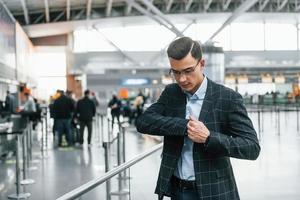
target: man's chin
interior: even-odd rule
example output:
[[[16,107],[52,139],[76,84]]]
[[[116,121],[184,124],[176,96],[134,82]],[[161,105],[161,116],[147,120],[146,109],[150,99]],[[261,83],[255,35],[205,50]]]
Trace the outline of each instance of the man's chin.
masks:
[[[193,89],[189,86],[181,86],[180,84],[181,89],[186,92],[190,92],[190,90]]]

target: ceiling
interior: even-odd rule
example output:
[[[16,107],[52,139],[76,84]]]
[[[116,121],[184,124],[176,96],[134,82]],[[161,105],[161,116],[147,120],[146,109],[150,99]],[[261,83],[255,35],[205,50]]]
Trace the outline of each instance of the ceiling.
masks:
[[[300,0],[0,0],[4,3],[16,19],[22,25],[29,25],[49,23],[59,22],[74,21],[89,19],[97,19],[118,17],[147,15],[151,17],[162,16],[166,14],[209,13],[232,13],[236,11],[244,4],[248,1],[252,1],[251,5],[247,8],[246,12],[251,13],[287,13],[300,13]]]

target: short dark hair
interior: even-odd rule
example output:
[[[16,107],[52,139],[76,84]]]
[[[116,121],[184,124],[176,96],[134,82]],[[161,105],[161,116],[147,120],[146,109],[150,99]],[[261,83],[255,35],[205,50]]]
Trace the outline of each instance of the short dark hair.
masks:
[[[88,88],[86,91],[85,89],[84,95],[87,96],[90,94],[90,90]]]
[[[169,46],[167,50],[168,57],[176,60],[180,60],[187,56],[190,51],[192,56],[193,57],[198,60],[202,59],[202,50],[199,42],[195,41],[188,37],[181,37],[181,38],[174,40]]]

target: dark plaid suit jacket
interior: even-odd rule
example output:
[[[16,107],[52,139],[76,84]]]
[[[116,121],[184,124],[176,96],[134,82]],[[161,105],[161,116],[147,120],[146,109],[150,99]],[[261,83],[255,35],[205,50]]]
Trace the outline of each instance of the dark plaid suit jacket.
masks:
[[[208,79],[208,84],[206,93],[199,118],[207,127],[210,132],[210,136],[205,144],[194,143],[193,151],[193,155],[195,175],[198,192],[201,200],[238,200],[239,196],[229,157],[244,159],[254,160],[259,156],[260,148],[256,133],[244,107],[241,95],[230,89],[215,83]],[[142,133],[156,135],[164,136],[164,141],[161,166],[155,192],[160,196],[170,196],[171,188],[170,179],[176,169],[178,160],[181,154],[184,138],[187,134],[187,125],[188,121],[185,117],[186,101],[186,96],[177,84],[172,84],[167,86],[156,103],[152,104],[137,120],[137,130]]]

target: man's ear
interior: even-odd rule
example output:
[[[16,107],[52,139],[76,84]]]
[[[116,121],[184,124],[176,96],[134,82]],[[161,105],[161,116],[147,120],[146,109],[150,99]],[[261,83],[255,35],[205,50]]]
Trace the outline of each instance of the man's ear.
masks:
[[[203,59],[201,59],[200,64],[202,68],[205,66],[205,60]]]

